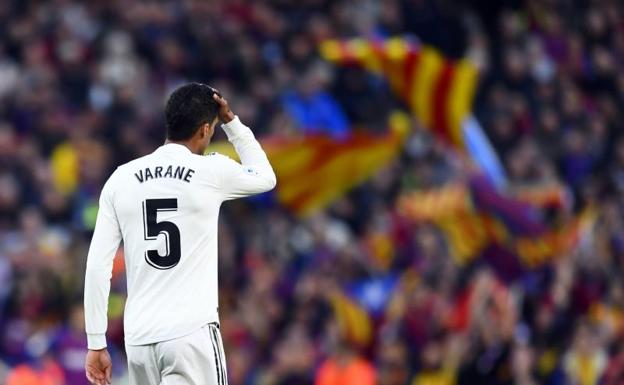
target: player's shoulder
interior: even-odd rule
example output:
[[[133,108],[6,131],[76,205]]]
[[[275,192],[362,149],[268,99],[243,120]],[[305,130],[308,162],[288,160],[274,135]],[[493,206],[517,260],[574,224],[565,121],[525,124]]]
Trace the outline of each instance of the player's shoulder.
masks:
[[[117,167],[111,176],[111,177],[116,174],[122,174],[126,172],[129,172],[137,166],[139,166],[146,162],[152,155],[153,154],[148,154],[134,159],[122,164],[118,165]]]
[[[154,154],[148,154],[143,156],[136,158],[125,163],[118,165],[108,178],[107,184],[114,184],[119,181],[125,180],[125,176],[131,174],[147,162],[149,162],[149,158]]]

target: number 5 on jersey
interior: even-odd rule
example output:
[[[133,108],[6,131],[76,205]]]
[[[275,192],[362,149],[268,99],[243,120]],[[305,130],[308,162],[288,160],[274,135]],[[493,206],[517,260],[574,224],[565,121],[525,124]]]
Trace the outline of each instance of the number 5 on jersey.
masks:
[[[180,234],[179,228],[173,223],[169,221],[164,221],[158,222],[157,218],[158,212],[169,211],[178,211],[178,206],[177,199],[172,198],[166,199],[148,199],[143,202],[143,214],[144,236],[145,240],[156,240],[161,233],[165,236],[166,254],[161,256],[157,250],[153,249],[146,250],[145,255],[145,260],[153,267],[159,269],[169,269],[177,265],[181,257]]]

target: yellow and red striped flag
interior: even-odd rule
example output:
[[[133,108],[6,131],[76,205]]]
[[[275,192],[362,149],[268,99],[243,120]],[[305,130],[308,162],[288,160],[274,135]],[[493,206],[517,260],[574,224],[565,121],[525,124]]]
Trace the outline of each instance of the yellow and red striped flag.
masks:
[[[407,136],[410,124],[408,115],[396,111],[389,117],[390,130],[381,136],[366,132],[355,132],[344,140],[339,141],[327,135],[315,135],[296,137],[280,137],[276,136],[259,139],[274,169],[278,179],[277,196],[279,201],[298,215],[308,215],[324,207],[358,184],[363,182],[397,157]],[[212,144],[207,151],[216,151],[236,159],[236,154],[230,144],[226,142]]]
[[[421,123],[438,137],[459,148],[464,148],[463,121],[470,114],[478,78],[478,69],[472,62],[466,59],[455,61],[448,59],[433,47],[418,44],[405,38],[393,38],[385,40],[356,39],[346,40],[326,40],[320,44],[320,53],[326,60],[341,65],[357,65],[387,78],[393,91],[403,100]]]
[[[490,208],[475,206],[469,187],[458,183],[423,191],[404,192],[397,201],[397,211],[407,218],[417,223],[426,222],[435,224],[441,230],[449,244],[451,253],[458,264],[470,263],[490,244],[501,245],[517,256],[524,266],[530,268],[538,267],[550,262],[555,258],[568,253],[580,244],[582,238],[592,231],[596,218],[596,213],[594,207],[588,207],[559,227],[552,227],[537,235],[522,235],[507,224]],[[541,208],[552,207],[553,203],[563,206],[558,197],[566,193],[561,185],[557,194],[557,186],[543,185],[518,191],[516,199]]]

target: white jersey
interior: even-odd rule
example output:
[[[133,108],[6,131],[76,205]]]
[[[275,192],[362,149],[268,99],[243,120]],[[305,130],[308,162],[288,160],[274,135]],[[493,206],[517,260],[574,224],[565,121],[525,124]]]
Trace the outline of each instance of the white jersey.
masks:
[[[124,320],[125,337],[127,345],[144,345],[181,337],[192,333],[211,322],[218,322],[217,232],[219,208],[223,201],[268,191],[276,185],[276,178],[265,154],[250,129],[241,123],[237,117],[222,127],[239,155],[242,165],[223,155],[215,154],[205,156],[195,155],[184,146],[177,144],[165,144],[152,153],[120,166],[109,178],[102,190],[96,224],[88,255],[84,297],[86,328],[89,349],[100,349],[106,346],[107,308],[113,259],[122,239],[126,266],[128,292]]]

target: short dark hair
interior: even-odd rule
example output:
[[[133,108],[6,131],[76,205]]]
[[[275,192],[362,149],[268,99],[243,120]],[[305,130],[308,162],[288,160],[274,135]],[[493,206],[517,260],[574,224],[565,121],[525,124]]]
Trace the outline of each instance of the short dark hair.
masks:
[[[193,82],[182,86],[178,88],[172,93],[167,102],[165,110],[165,115],[167,134],[167,138],[171,140],[185,140],[190,139],[201,126],[206,123],[212,123],[217,116],[219,106],[212,96],[219,91],[205,84]]]

